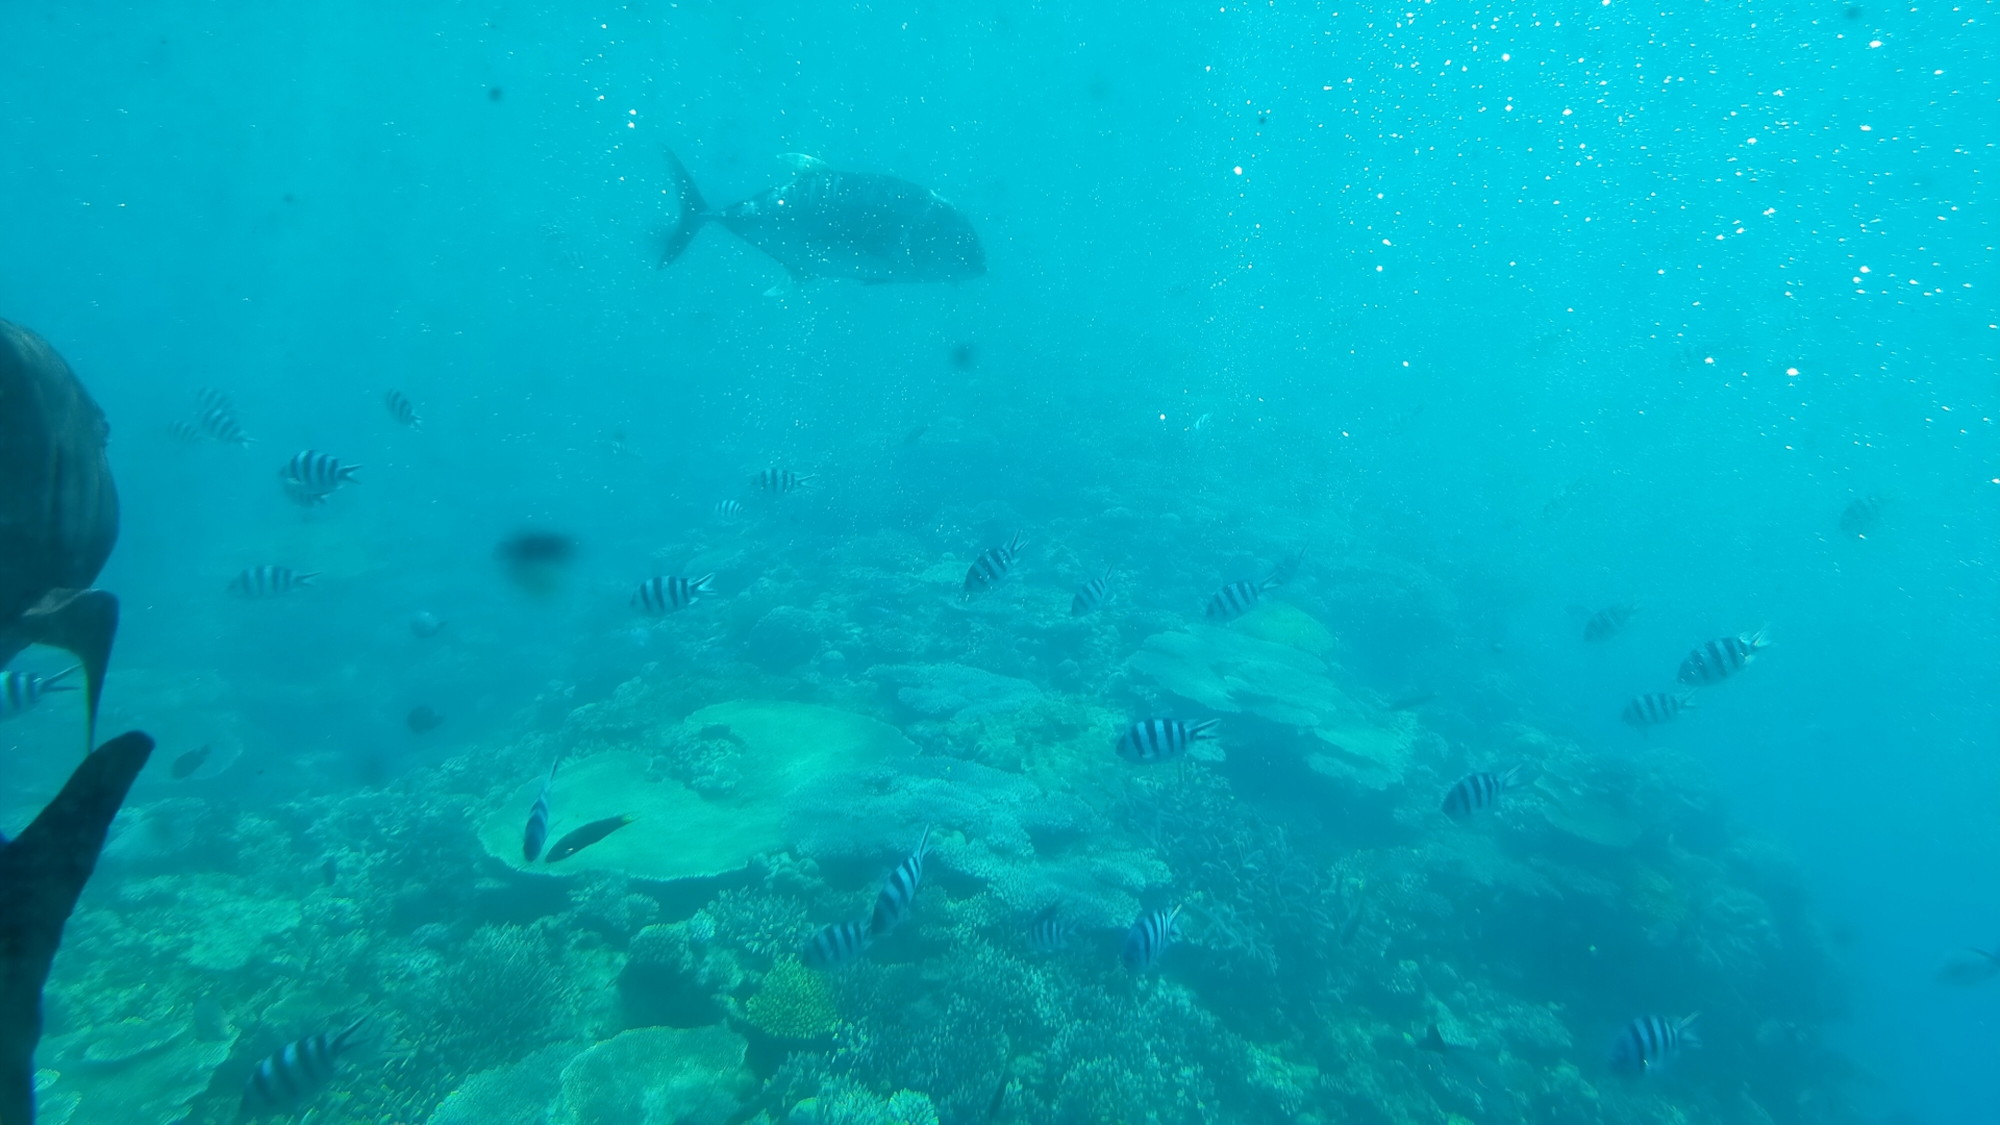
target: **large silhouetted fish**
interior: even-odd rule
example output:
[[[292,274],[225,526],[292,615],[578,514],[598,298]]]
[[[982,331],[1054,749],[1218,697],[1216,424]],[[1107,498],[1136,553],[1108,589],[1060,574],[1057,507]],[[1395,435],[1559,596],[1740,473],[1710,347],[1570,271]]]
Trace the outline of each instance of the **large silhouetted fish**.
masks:
[[[112,820],[154,746],[152,738],[138,731],[116,737],[86,756],[57,795],[16,839],[0,845],[0,972],[0,1125],[32,1125],[34,1120],[35,1070],[33,1058],[42,1028],[41,995],[67,921],[103,847]]]
[[[43,338],[26,329],[0,319],[0,666],[29,644],[44,643],[71,651],[84,666],[88,722],[93,727],[118,619],[118,601],[106,592],[89,589],[116,542],[119,504],[105,451],[108,428],[104,415],[66,363]]]
[[[954,281],[980,276],[986,269],[981,241],[966,216],[933,190],[887,175],[836,171],[817,158],[792,153],[781,158],[795,169],[790,181],[716,212],[709,208],[683,164],[670,152],[666,156],[680,210],[663,254],[662,265],[676,261],[706,222],[717,222],[781,263],[795,284],[818,278],[845,278],[869,283]]]

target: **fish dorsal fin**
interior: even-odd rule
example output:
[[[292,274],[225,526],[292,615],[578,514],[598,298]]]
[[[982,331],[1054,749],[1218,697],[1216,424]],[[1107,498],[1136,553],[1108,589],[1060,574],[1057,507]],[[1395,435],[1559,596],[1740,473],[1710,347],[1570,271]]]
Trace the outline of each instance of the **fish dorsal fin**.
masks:
[[[784,153],[778,155],[777,159],[794,170],[802,173],[828,170],[828,166],[825,161],[811,155],[800,153]]]

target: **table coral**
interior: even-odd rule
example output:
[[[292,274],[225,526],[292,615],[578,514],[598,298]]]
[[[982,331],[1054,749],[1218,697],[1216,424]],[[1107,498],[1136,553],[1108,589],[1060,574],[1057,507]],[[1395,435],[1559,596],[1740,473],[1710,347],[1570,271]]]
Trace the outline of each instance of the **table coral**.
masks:
[[[753,1086],[753,1077],[744,1064],[747,1043],[742,1038],[719,1027],[693,1029],[643,1028],[624,1031],[577,1054],[561,1072],[561,1091],[548,1112],[550,1125],[721,1125],[732,1119]]]

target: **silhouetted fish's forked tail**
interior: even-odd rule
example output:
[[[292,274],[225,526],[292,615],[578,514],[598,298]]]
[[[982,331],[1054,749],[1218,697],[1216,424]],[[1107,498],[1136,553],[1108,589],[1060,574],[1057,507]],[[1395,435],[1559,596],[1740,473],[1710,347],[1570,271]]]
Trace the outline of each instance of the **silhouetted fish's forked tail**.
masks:
[[[29,640],[68,651],[78,659],[84,675],[87,732],[86,747],[95,745],[95,724],[108,664],[119,621],[119,603],[113,594],[97,589],[54,591],[23,615],[20,629]]]
[[[154,747],[153,739],[141,732],[127,732],[88,754],[59,792],[18,838],[0,847],[0,975],[0,1125],[31,1125],[34,1120],[34,1052],[42,1030],[41,995],[66,923],[105,843],[109,826]]]
[[[687,248],[701,228],[713,216],[687,169],[670,149],[665,154],[678,208],[675,224],[664,247],[660,265],[665,266],[673,263]]]

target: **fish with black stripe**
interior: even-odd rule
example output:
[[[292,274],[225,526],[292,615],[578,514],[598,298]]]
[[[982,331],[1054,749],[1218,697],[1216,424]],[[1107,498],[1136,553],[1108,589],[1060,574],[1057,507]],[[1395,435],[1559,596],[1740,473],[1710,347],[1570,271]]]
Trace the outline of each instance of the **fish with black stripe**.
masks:
[[[1679,1019],[1657,1015],[1646,1015],[1635,1018],[1621,1030],[1612,1045],[1611,1058],[1613,1069],[1628,1075],[1643,1075],[1659,1069],[1674,1060],[1685,1046],[1700,1043],[1691,1026],[1698,1017],[1699,1012]]]
[[[1167,947],[1181,936],[1178,926],[1178,918],[1182,910],[1181,904],[1168,909],[1157,910],[1144,914],[1135,921],[1126,934],[1120,953],[1121,963],[1129,970],[1137,972],[1148,970],[1156,965]]]
[[[813,474],[798,474],[791,470],[773,467],[759,471],[753,478],[753,484],[759,491],[776,494],[790,493],[799,489],[817,477]]]
[[[892,931],[908,916],[920,887],[929,846],[930,828],[926,826],[915,850],[897,866],[878,895],[869,922],[870,937],[881,937]]]
[[[816,932],[806,945],[801,956],[804,964],[813,968],[827,968],[851,963],[863,955],[872,943],[868,923],[858,920],[850,920],[827,925]]]
[[[412,429],[421,429],[422,421],[409,397],[399,390],[391,389],[385,395],[384,404],[391,416],[397,423]]]
[[[258,599],[286,595],[306,586],[318,576],[318,572],[298,572],[288,567],[276,565],[264,565],[245,569],[232,580],[228,587],[229,592],[240,597]]]
[[[1183,757],[1197,742],[1215,739],[1219,720],[1148,719],[1132,723],[1121,735],[1117,744],[1117,755],[1128,761],[1150,764]]]
[[[1109,585],[1114,569],[1108,565],[1103,574],[1086,582],[1079,586],[1073,598],[1071,609],[1071,617],[1078,617],[1093,613],[1106,602],[1109,592]]]
[[[352,1047],[354,1037],[366,1020],[363,1016],[334,1034],[318,1033],[290,1043],[258,1063],[247,1083],[242,1103],[242,1116],[296,1113],[323,1090],[334,1075],[339,1058]]]
[[[680,611],[699,597],[712,593],[713,574],[706,574],[692,580],[677,576],[656,576],[641,583],[631,599],[632,606],[654,616],[662,616]]]
[[[212,407],[201,412],[197,417],[197,424],[203,432],[221,442],[241,446],[251,444],[253,440],[246,435],[233,412],[226,408]]]
[[[745,512],[745,507],[741,501],[734,499],[724,499],[717,502],[713,508],[714,514],[719,518],[725,520],[732,520],[741,516]]]
[[[1268,590],[1281,586],[1294,577],[1303,559],[1302,549],[1278,565],[1261,581],[1242,580],[1227,584],[1214,594],[1208,602],[1205,612],[1207,618],[1220,624],[1235,620],[1253,608]]]
[[[992,547],[981,553],[969,567],[964,582],[962,598],[968,599],[991,588],[1007,575],[1023,547],[1024,542],[1019,534],[1014,534],[1006,544]]]
[[[0,720],[18,717],[37,705],[47,692],[74,690],[74,686],[57,682],[78,670],[78,665],[46,677],[27,672],[0,671]]]
[[[1609,640],[1621,633],[1636,611],[1636,604],[1622,603],[1600,609],[1588,615],[1583,625],[1582,636],[1586,643],[1601,643]]]
[[[550,798],[558,763],[553,763],[532,806],[524,829],[523,846],[524,861],[532,863],[539,857],[549,834]]]
[[[1770,645],[1766,629],[1755,632],[1720,638],[1703,643],[1691,650],[1681,663],[1677,678],[1679,683],[1692,687],[1716,684],[1732,676],[1752,661],[1760,651]]]
[[[1033,951],[1043,953],[1057,952],[1067,948],[1075,932],[1075,921],[1062,913],[1059,904],[1052,904],[1034,917],[1029,924],[1026,935],[1027,946]]]
[[[346,484],[356,482],[360,466],[345,464],[333,456],[310,450],[302,450],[292,456],[280,470],[281,479],[296,485],[304,491],[329,494]]]
[[[1516,765],[1501,773],[1482,771],[1469,774],[1457,781],[1449,790],[1442,803],[1442,811],[1453,820],[1462,820],[1494,806],[1503,792],[1523,784],[1523,766]]]
[[[1689,691],[1678,693],[1656,692],[1645,693],[1631,699],[1621,711],[1621,720],[1641,730],[1675,721],[1683,712],[1694,708],[1694,693]]]

